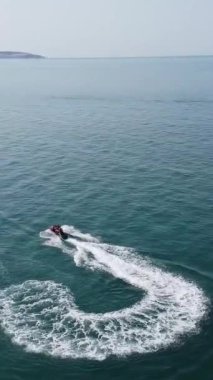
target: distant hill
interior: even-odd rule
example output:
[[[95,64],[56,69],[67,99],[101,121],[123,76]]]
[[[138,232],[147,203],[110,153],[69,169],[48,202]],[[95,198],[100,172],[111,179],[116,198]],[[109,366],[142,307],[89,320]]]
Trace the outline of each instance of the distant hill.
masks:
[[[41,59],[45,58],[44,56],[28,53],[24,52],[8,51],[0,51],[0,59],[9,59],[7,58],[14,59]]]

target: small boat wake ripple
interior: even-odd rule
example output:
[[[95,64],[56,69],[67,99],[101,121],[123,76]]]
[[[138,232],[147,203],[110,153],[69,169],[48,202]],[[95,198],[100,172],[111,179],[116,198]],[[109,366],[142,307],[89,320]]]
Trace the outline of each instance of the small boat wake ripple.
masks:
[[[178,342],[184,335],[199,332],[199,323],[206,312],[208,301],[203,292],[193,283],[187,281],[180,276],[172,274],[155,266],[132,250],[126,248],[104,244],[90,235],[82,233],[71,226],[63,226],[63,230],[85,240],[80,241],[74,238],[69,238],[65,243],[48,230],[41,232],[40,236],[46,245],[59,248],[74,259],[75,264],[94,271],[99,270],[104,271],[115,277],[120,279],[133,286],[143,290],[143,296],[141,300],[130,307],[111,312],[101,313],[87,313],[80,310],[76,304],[73,296],[68,288],[52,281],[43,281],[31,280],[19,285],[10,286],[0,292],[0,319],[1,325],[5,332],[10,335],[14,343],[21,345],[28,351],[41,353],[64,358],[83,358],[99,360],[103,360],[111,355],[124,356],[134,353],[148,353],[156,351]]]

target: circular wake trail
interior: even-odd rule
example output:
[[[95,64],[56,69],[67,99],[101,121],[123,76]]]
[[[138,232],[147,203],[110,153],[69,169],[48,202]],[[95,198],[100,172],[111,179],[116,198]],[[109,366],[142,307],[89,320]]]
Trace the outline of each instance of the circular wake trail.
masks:
[[[48,230],[40,233],[45,245],[56,247],[73,257],[75,263],[88,269],[105,271],[116,278],[121,279],[127,283],[142,290],[144,295],[140,301],[130,307],[107,313],[85,313],[79,309],[69,289],[52,281],[27,281],[20,285],[11,286],[0,292],[1,309],[0,313],[1,327],[11,336],[14,343],[24,346],[27,351],[46,353],[53,356],[102,360],[111,355],[124,356],[133,353],[144,353],[153,352],[166,347],[178,341],[186,334],[198,332],[199,324],[207,309],[207,300],[203,292],[193,283],[187,281],[181,277],[167,272],[157,267],[127,248],[103,244],[97,239],[88,234],[84,234],[70,226],[63,226],[64,230],[81,239],[69,238],[65,243]]]

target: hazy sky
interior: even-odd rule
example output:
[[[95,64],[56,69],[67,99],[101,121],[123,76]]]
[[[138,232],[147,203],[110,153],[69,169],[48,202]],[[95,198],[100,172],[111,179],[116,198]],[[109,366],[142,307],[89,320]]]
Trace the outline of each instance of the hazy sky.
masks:
[[[0,50],[18,50],[44,54],[51,57],[134,56],[192,55],[207,54],[213,54],[213,0],[0,0]]]

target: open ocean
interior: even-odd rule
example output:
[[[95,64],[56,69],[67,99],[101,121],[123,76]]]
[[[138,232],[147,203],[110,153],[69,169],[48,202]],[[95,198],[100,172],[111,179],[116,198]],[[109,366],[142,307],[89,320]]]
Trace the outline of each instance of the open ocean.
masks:
[[[212,256],[213,234],[213,57],[193,57],[186,58],[27,60],[0,60],[0,332],[0,380],[130,380],[213,380],[213,317],[211,301],[213,290],[213,263]],[[59,224],[84,240],[72,238],[65,243],[46,229],[53,224]]]

